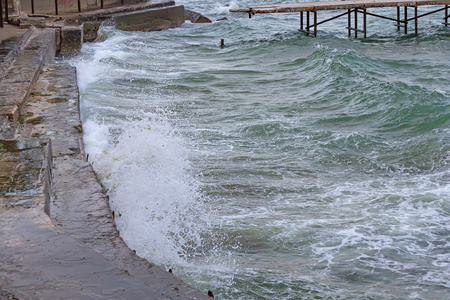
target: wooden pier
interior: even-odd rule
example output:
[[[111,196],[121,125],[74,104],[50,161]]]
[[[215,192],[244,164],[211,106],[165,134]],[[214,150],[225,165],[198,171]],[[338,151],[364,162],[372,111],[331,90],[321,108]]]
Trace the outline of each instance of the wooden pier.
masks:
[[[347,28],[349,37],[353,31],[356,39],[360,31],[366,38],[367,32],[367,16],[375,17],[395,22],[397,29],[403,28],[406,35],[408,32],[408,24],[413,21],[415,34],[418,35],[418,19],[428,15],[444,11],[443,24],[449,26],[449,10],[450,0],[359,0],[345,0],[341,1],[321,1],[293,3],[274,4],[250,6],[234,9],[230,9],[230,12],[241,12],[248,13],[249,17],[258,13],[287,13],[300,12],[300,31],[317,36],[317,26],[335,19],[346,16],[348,17],[348,24]],[[373,13],[368,11],[369,9],[383,7],[396,7],[398,17],[394,18]],[[317,16],[319,10],[326,10],[330,11],[339,10],[347,10],[345,12],[319,22]],[[443,5],[443,7],[419,15],[418,6],[432,6],[438,6]],[[358,14],[362,15],[363,29],[358,28]],[[413,16],[408,18],[408,8],[414,8]],[[401,7],[403,7],[403,17],[401,13]],[[310,12],[313,16],[311,21]],[[354,16],[352,25],[352,14]],[[306,12],[306,18],[303,17]]]

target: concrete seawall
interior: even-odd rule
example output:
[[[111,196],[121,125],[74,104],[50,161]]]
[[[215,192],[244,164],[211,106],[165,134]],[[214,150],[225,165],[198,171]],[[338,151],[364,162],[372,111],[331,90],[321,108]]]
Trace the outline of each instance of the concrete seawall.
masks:
[[[3,258],[0,262],[0,299],[211,299],[206,295],[178,279],[171,273],[139,257],[127,247],[118,234],[106,195],[97,180],[90,163],[86,160],[83,148],[76,69],[54,56],[62,45],[62,27],[44,28],[21,28],[16,26],[6,25],[0,32],[0,126],[0,252]]]

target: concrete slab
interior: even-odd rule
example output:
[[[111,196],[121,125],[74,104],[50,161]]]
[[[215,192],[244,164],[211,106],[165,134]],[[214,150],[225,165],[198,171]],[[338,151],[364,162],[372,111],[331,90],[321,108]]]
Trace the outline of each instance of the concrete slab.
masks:
[[[116,24],[116,28],[125,31],[148,31],[161,30],[179,26],[184,23],[184,6],[173,6],[171,7],[144,10],[116,15],[114,16],[113,20]]]
[[[19,207],[23,207],[28,208],[41,206],[42,207],[49,204],[49,194],[51,171],[52,164],[51,143],[48,139],[25,139],[21,140],[0,140],[0,212]]]
[[[4,24],[4,27],[0,31],[0,78],[2,78],[7,70],[15,60],[18,56],[19,53],[27,43],[30,36],[34,30],[34,27],[26,29],[19,28],[18,26],[8,25],[10,24]]]
[[[76,68],[60,61],[43,68],[39,78],[31,90],[27,104],[22,111],[23,121],[20,130],[18,134],[23,138],[44,137],[52,140],[52,149],[54,157],[59,157],[69,155],[74,155],[81,159],[84,157],[82,138],[82,126],[79,114],[79,94],[77,85]]]
[[[60,55],[77,55],[80,51],[82,46],[83,40],[83,28],[82,24],[77,26],[65,26],[61,28],[61,34]]]
[[[45,28],[46,26],[46,19],[43,17],[25,17],[27,18],[20,19],[20,28],[27,28],[33,26],[37,27],[38,28]]]
[[[58,230],[44,212],[42,207],[12,209],[2,212],[0,231],[0,251],[2,255],[2,266],[0,274],[0,287],[18,299],[175,299],[196,299],[193,297],[178,297],[167,294],[164,286],[146,286],[127,272],[109,261],[102,255],[86,245],[78,242],[75,238]]]
[[[29,91],[29,87],[35,83],[44,64],[51,62],[54,58],[55,52],[55,33],[54,29],[38,29],[31,34],[29,42],[20,53],[14,62],[14,66],[12,65],[7,69],[0,83],[0,111],[0,116],[6,116],[14,122],[18,122],[20,110],[26,101]]]

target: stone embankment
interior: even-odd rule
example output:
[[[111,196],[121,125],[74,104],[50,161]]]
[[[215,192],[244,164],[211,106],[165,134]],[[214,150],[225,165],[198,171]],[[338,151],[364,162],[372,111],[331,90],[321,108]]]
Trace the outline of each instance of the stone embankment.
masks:
[[[55,59],[55,55],[62,46],[62,27],[54,26],[57,22],[52,20],[52,26],[41,28],[33,27],[23,28],[6,24],[0,31],[0,238],[0,299],[209,299],[206,295],[178,279],[170,273],[139,257],[127,247],[117,232],[107,198],[85,156],[82,139],[82,126],[79,114],[79,94],[77,86],[76,69],[62,60]]]

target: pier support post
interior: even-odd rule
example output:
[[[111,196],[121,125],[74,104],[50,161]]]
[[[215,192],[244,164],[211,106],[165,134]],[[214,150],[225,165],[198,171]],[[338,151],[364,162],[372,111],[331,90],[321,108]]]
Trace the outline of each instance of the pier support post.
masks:
[[[347,26],[348,30],[348,35],[350,38],[351,34],[351,9],[348,9],[348,28]]]
[[[415,21],[415,36],[418,36],[418,6],[416,2],[415,4],[415,19],[414,17]]]
[[[367,20],[366,7],[364,7],[363,13],[364,11],[363,18],[363,24],[364,38],[368,37],[367,36],[366,32],[367,26],[366,27]]]
[[[344,3],[334,4],[330,7],[330,3],[316,4],[311,4],[314,2],[309,2],[300,6],[285,4],[279,9],[275,6],[261,5],[256,8],[263,13],[290,12],[296,11],[300,13],[300,27],[299,31],[303,32],[309,35],[317,36],[317,27],[327,22],[343,17],[347,16],[348,26],[346,27],[348,31],[348,36],[350,39],[352,30],[355,31],[355,38],[358,38],[358,33],[362,33],[365,39],[367,36],[367,15],[394,22],[398,32],[402,26],[404,29],[404,34],[408,35],[408,23],[414,21],[414,33],[418,37],[418,28],[419,18],[440,12],[445,10],[444,23],[445,26],[450,25],[449,18],[450,20],[449,10],[450,4],[441,3],[450,1],[448,0],[439,2],[443,5],[439,8],[419,14],[419,5],[440,5],[433,1],[403,0],[393,3],[380,0],[371,0],[369,1],[362,1],[355,3],[348,4]],[[397,16],[378,14],[366,9],[375,7],[396,7],[397,11]],[[318,10],[344,10],[344,12],[324,19],[318,22]],[[250,17],[254,12],[252,11],[253,7],[249,7],[244,9],[232,9],[231,12],[238,12],[242,11],[248,12]],[[408,7],[414,8],[414,16],[408,17]],[[363,28],[359,29],[357,23],[363,21]],[[313,25],[311,24],[310,11],[315,15],[312,18]],[[358,14],[362,14],[362,20],[358,21]],[[306,11],[306,25],[305,27],[304,13]],[[404,11],[402,17],[401,9],[403,6]],[[354,18],[354,23],[352,27],[352,18]]]
[[[446,27],[448,24],[448,17],[449,19],[448,10],[448,5],[445,5],[445,12],[444,23]]]
[[[407,34],[407,26],[408,22],[407,15],[407,8],[409,7],[405,6],[404,7],[404,33]]]
[[[306,15],[307,21],[307,23],[306,30],[309,35],[310,31],[310,14],[308,10]]]
[[[317,11],[315,8],[314,13],[314,37],[318,36],[317,35]]]
[[[304,27],[303,26],[303,12],[304,11],[300,12],[300,31],[303,31]]]

